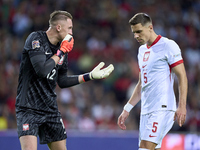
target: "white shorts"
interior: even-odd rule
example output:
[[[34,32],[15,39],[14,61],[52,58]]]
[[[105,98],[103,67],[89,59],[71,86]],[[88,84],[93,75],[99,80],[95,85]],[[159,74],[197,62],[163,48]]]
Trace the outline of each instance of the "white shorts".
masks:
[[[172,127],[174,123],[174,120],[173,122],[175,112],[174,111],[163,110],[159,111],[155,111],[151,113],[143,115],[140,116],[140,120],[139,135],[139,147],[140,145],[141,140],[149,141],[157,144],[156,149],[159,148],[161,148],[162,141],[165,135],[169,132]]]

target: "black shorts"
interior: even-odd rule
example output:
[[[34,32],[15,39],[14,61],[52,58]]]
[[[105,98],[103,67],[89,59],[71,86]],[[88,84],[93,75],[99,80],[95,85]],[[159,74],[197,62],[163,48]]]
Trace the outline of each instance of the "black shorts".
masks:
[[[56,113],[39,113],[31,111],[26,111],[22,110],[16,112],[17,124],[18,137],[19,137],[27,135],[32,135],[37,136],[39,135],[40,140],[40,144],[47,144],[52,142],[57,141],[63,140],[67,138],[66,132],[61,116],[59,112],[55,114]]]

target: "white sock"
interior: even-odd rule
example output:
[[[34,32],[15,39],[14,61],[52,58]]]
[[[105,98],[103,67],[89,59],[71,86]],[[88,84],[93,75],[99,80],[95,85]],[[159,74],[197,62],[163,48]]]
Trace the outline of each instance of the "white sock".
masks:
[[[137,149],[140,150],[148,150],[150,149],[142,148]]]

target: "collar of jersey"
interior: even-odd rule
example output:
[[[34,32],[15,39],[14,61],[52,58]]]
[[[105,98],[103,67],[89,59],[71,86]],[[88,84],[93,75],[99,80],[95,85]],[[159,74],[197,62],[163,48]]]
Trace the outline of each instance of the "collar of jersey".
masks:
[[[158,35],[154,42],[150,45],[151,46],[146,45],[148,49],[154,45],[159,41],[162,36],[160,35]]]

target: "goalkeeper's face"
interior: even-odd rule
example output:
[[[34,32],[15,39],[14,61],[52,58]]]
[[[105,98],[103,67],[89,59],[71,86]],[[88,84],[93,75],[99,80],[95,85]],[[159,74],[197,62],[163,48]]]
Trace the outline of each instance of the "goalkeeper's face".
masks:
[[[66,19],[68,20],[63,20],[59,21],[59,23],[61,27],[60,31],[58,32],[60,40],[61,41],[64,39],[67,34],[73,35],[71,34],[73,34],[72,30],[73,26],[72,21],[71,19]]]
[[[131,25],[131,29],[133,34],[134,34],[134,38],[137,40],[140,45],[146,44],[150,39],[151,31],[150,27],[149,26],[149,25],[142,26],[142,25],[140,22],[139,24],[133,25]]]

